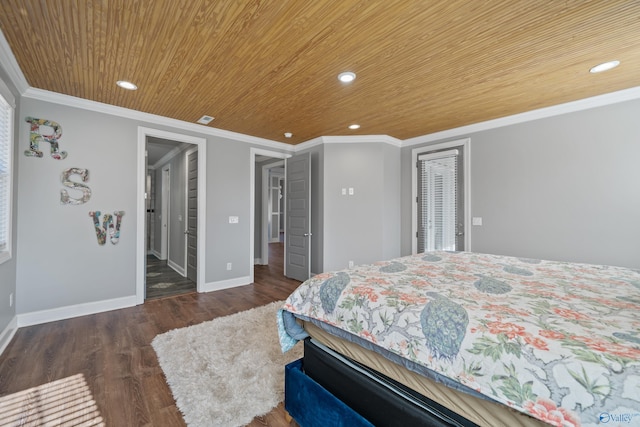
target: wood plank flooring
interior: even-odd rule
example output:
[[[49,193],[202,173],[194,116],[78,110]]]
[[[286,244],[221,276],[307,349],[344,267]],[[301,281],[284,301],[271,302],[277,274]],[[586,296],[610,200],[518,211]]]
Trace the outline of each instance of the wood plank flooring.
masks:
[[[146,268],[146,299],[162,298],[192,292],[196,292],[197,287],[195,282],[181,275],[176,271],[169,267],[166,260],[161,260],[153,255],[147,255]]]
[[[255,266],[255,280],[253,284],[209,293],[191,293],[168,298],[150,300],[139,306],[22,328],[17,333],[0,358],[0,398],[51,382],[82,374],[104,423],[86,425],[127,426],[185,426],[184,420],[179,412],[150,343],[155,336],[169,330],[192,325],[286,298],[301,283],[282,276],[282,243],[270,244],[270,266]],[[269,414],[257,418],[249,425],[253,427],[264,426],[278,427],[294,425],[286,420],[284,410],[281,404]]]

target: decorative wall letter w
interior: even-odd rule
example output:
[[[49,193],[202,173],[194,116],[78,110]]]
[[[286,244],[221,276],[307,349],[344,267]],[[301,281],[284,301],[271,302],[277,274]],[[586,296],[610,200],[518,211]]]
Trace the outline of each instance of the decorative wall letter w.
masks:
[[[69,188],[82,191],[82,198],[71,198],[66,190],[61,190],[60,199],[62,204],[68,204],[77,205],[85,203],[91,198],[91,189],[86,185],[69,180],[69,176],[73,174],[80,175],[82,181],[87,183],[89,176],[89,172],[87,169],[75,168],[64,169],[61,178],[63,185]]]
[[[59,146],[58,141],[62,134],[62,127],[56,122],[44,119],[39,119],[31,117],[27,117],[25,121],[31,124],[30,135],[30,148],[23,153],[27,156],[43,158],[43,152],[38,150],[40,141],[44,141],[51,144],[50,153],[52,158],[59,160],[65,159],[67,156],[67,152],[63,151],[59,151]],[[45,126],[49,127],[53,130],[51,134],[43,134],[39,131],[41,126]]]
[[[99,245],[104,245],[106,241],[106,236],[108,232],[112,244],[117,244],[119,240],[121,221],[125,211],[114,211],[114,215],[116,218],[115,228],[114,226],[111,214],[105,214],[103,218],[103,224],[100,228],[100,219],[101,211],[90,211],[89,216],[93,218],[94,225]]]

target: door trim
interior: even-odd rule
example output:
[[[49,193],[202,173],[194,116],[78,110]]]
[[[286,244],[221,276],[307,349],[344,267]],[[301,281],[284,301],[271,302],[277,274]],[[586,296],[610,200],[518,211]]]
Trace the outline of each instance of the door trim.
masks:
[[[137,176],[136,231],[136,304],[143,304],[145,299],[145,281],[146,261],[145,238],[145,227],[146,211],[145,207],[146,147],[146,137],[150,136],[197,145],[198,149],[198,231],[197,292],[203,292],[205,281],[205,273],[206,199],[206,138],[191,136],[139,126],[137,136],[138,143],[137,148]]]
[[[189,156],[194,153],[198,152],[198,147],[191,147],[186,150],[184,155],[185,157],[185,193],[184,208],[183,216],[184,220],[185,228],[188,228],[188,215],[189,209],[188,205],[189,199],[189,176]],[[184,276],[188,278],[188,237],[185,237],[184,242]],[[198,189],[200,185],[199,179],[200,179],[199,172],[197,177],[198,181]],[[196,274],[198,277],[198,266],[196,269]],[[200,237],[197,233],[196,238]],[[199,193],[197,195],[197,196],[199,200]],[[199,212],[199,207],[198,209],[197,215]],[[198,245],[196,249],[198,252]],[[200,261],[198,258],[196,262]]]
[[[412,250],[412,254],[417,254],[417,241],[416,234],[418,230],[417,221],[417,199],[418,195],[417,182],[417,161],[419,154],[431,151],[440,150],[457,147],[461,147],[463,151],[464,197],[464,237],[465,251],[471,251],[471,214],[470,180],[471,164],[470,159],[471,155],[470,148],[470,138],[462,139],[436,144],[424,146],[412,149],[411,165],[412,175],[412,182],[411,186],[412,190],[411,204],[412,222],[411,234]]]
[[[284,168],[284,160],[280,160],[267,164],[262,167],[262,196],[261,229],[261,261],[262,265],[268,265],[268,246],[270,238],[268,234],[268,228],[269,214],[268,210],[269,190],[270,185],[269,180],[269,173],[271,168],[280,166]]]
[[[167,164],[161,168],[161,183],[162,187],[161,200],[161,206],[160,213],[161,211],[160,255],[160,259],[169,261],[169,248],[170,226],[171,196],[171,168],[170,164]]]
[[[250,231],[249,235],[250,239],[249,250],[249,257],[250,275],[249,273],[250,283],[254,283],[254,272],[255,256],[254,254],[255,248],[255,185],[256,155],[261,155],[279,159],[285,159],[291,157],[291,154],[267,150],[251,147],[250,150],[250,200],[249,219]]]

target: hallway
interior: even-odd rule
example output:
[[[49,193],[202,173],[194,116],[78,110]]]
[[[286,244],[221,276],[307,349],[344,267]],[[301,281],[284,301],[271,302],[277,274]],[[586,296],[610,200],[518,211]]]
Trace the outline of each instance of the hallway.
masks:
[[[184,277],[167,265],[167,260],[160,260],[153,255],[147,255],[146,286],[146,300],[173,296],[187,293],[196,292],[196,283]]]

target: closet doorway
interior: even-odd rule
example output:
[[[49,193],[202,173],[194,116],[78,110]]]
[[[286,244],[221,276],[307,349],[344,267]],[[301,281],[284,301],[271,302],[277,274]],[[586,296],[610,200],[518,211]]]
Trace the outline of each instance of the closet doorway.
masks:
[[[137,227],[136,300],[141,305],[146,299],[165,297],[202,290],[204,285],[205,234],[206,180],[206,139],[146,128],[138,128],[138,204]]]

